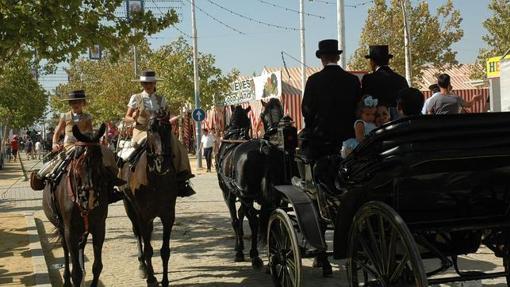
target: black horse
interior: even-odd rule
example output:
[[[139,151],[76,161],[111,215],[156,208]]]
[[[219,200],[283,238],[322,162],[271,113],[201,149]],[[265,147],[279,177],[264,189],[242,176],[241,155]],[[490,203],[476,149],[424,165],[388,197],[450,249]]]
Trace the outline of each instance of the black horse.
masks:
[[[272,192],[272,186],[285,183],[289,180],[284,170],[284,152],[269,142],[269,138],[276,133],[278,125],[283,116],[283,109],[279,99],[271,99],[267,104],[263,102],[264,110],[261,115],[265,130],[264,139],[250,139],[248,135],[250,124],[247,114],[250,109],[244,109],[238,106],[233,110],[233,114],[222,143],[216,157],[216,167],[220,186],[231,217],[236,239],[235,246],[236,253],[235,258],[236,262],[244,261],[243,220],[245,215],[248,219],[252,234],[250,256],[254,269],[262,269],[263,263],[259,256],[257,246],[260,230],[263,234],[259,237],[265,240],[265,233],[268,219],[271,212],[278,203]],[[261,206],[260,212],[254,208],[254,201]],[[236,210],[236,200],[240,200],[240,208]]]
[[[58,183],[47,184],[43,192],[43,209],[48,218],[57,229],[61,238],[65,261],[64,280],[64,286],[81,286],[85,274],[84,258],[84,250],[88,235],[92,233],[94,255],[93,272],[93,280],[90,286],[97,286],[100,274],[103,267],[101,255],[102,247],[105,237],[105,224],[108,208],[108,198],[116,180],[103,164],[101,148],[99,144],[99,140],[105,132],[105,125],[103,124],[98,133],[92,137],[81,134],[77,126],[73,126],[73,134],[78,140],[67,170]],[[72,264],[72,275],[70,268],[70,260]]]
[[[124,206],[133,226],[133,231],[137,239],[139,265],[148,286],[158,286],[152,263],[153,248],[151,244],[151,237],[153,229],[153,222],[156,217],[160,217],[163,228],[163,242],[160,252],[163,264],[163,278],[161,282],[161,286],[168,286],[168,263],[170,256],[170,237],[175,218],[175,210],[177,191],[176,171],[172,162],[172,151],[170,143],[171,127],[167,113],[163,112],[150,118],[147,134],[146,147],[133,171],[127,163],[122,170],[122,178],[128,180],[129,188],[125,192]]]

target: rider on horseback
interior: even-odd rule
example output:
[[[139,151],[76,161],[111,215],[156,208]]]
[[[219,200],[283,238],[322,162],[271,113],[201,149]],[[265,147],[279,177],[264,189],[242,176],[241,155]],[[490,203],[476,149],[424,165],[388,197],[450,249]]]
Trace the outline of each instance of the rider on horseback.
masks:
[[[156,83],[158,80],[154,71],[148,70],[143,72],[138,81],[141,82],[143,89],[141,93],[132,95],[128,104],[128,109],[125,118],[125,122],[134,124],[132,143],[137,149],[133,153],[128,160],[133,165],[143,148],[143,144],[147,136],[147,131],[149,119],[151,114],[156,113],[161,110],[167,110],[167,106],[165,98],[160,95],[156,94]],[[171,146],[173,150],[173,164],[177,172],[177,179],[179,183],[179,191],[178,195],[184,197],[193,195],[195,192],[189,184],[189,179],[193,177],[187,152],[185,148],[172,133],[171,136]]]
[[[37,174],[40,179],[58,181],[60,176],[64,171],[75,150],[74,148],[77,141],[73,134],[73,126],[76,125],[82,134],[90,134],[93,132],[92,119],[91,115],[83,111],[83,108],[86,104],[86,96],[84,90],[77,90],[70,92],[67,98],[61,101],[68,101],[71,110],[62,114],[53,136],[52,149],[53,153],[61,152],[42,167]],[[118,171],[112,151],[101,145],[103,164],[110,170],[113,177],[117,175]],[[109,198],[110,202],[114,202],[120,199],[120,195],[112,190],[112,193]],[[64,135],[64,139],[62,145],[58,143],[62,132]]]

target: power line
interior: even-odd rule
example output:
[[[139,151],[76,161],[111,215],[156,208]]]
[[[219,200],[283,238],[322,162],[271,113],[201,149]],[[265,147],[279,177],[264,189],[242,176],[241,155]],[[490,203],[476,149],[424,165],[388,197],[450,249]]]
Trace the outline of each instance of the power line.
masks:
[[[275,28],[294,31],[299,31],[299,29],[292,27],[288,27],[275,24],[273,24],[261,21],[250,17],[236,12],[230,9],[220,5],[213,1],[209,0],[206,0],[213,5],[217,6],[217,7],[230,13],[237,16],[250,21],[253,22],[270,27]],[[188,1],[190,0],[185,0]]]
[[[284,54],[288,56],[288,57],[301,64],[303,64],[300,60],[294,57],[288,53],[284,51],[281,51],[283,61],[285,62],[284,58]],[[305,64],[303,65],[307,68],[311,68],[311,67]]]
[[[189,38],[192,38],[190,37],[192,36],[187,33],[181,30],[181,29],[174,25],[172,25],[178,32],[185,36]],[[163,12],[160,7],[156,4],[155,0],[151,0],[152,2],[159,11],[160,13],[164,13]],[[180,3],[182,3],[181,1]]]
[[[195,8],[196,8],[201,12],[216,22],[228,28],[229,29],[234,31],[242,35],[246,35],[245,33],[227,24],[213,16],[208,13],[195,4]],[[191,0],[184,0],[191,4],[192,5],[190,1]]]
[[[370,4],[374,2],[374,0],[370,0],[362,2],[361,2],[357,4],[345,4],[345,7],[353,8],[357,8]],[[330,5],[335,5],[338,3],[324,0],[313,0],[316,2],[325,4]]]
[[[276,8],[280,8],[290,12],[294,12],[299,14],[301,12],[298,10],[282,6],[263,0],[257,0],[258,2],[275,7]],[[305,12],[304,15],[312,17],[316,17],[321,19],[325,19],[325,17],[324,16],[308,13]]]

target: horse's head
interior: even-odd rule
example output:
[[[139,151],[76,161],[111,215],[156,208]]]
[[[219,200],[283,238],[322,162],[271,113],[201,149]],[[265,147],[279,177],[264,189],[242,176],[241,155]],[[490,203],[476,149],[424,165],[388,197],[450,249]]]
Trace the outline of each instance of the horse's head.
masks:
[[[261,101],[264,109],[261,114],[261,118],[263,122],[266,133],[270,132],[278,127],[278,124],[282,118],[284,114],[282,105],[280,101],[276,98],[272,98],[267,102]]]
[[[149,120],[149,124],[147,134],[147,145],[148,167],[150,172],[160,175],[164,175],[171,171],[172,166],[171,137],[171,124],[169,118],[169,114],[165,111],[161,111],[152,115]]]
[[[251,107],[243,108],[239,105],[231,108],[232,114],[230,122],[227,129],[227,134],[230,134],[239,138],[246,137],[248,136],[248,131],[251,126],[251,122],[247,114],[251,111]]]
[[[90,210],[97,206],[104,195],[105,200],[109,190],[113,187],[114,174],[113,176],[103,164],[101,147],[99,143],[100,139],[105,133],[106,127],[103,123],[98,132],[93,135],[88,135],[82,134],[77,126],[73,126],[73,135],[79,141],[75,143],[75,150],[73,158],[70,164],[69,175],[69,186],[74,192],[78,202],[84,210]]]

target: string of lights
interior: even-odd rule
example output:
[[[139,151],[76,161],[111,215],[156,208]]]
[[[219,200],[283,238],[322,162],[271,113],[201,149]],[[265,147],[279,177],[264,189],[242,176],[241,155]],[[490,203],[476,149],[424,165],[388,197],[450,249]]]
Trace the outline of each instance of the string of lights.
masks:
[[[298,10],[294,9],[278,5],[264,0],[257,0],[258,2],[275,7],[276,8],[284,9],[286,11],[298,13],[302,13]],[[308,13],[305,12],[304,15],[312,17],[320,18],[321,19],[325,19],[325,17],[324,16]]]
[[[374,2],[374,0],[369,0],[356,4],[345,4],[345,7],[354,8],[358,8],[363,6],[368,5]],[[325,4],[330,5],[335,5],[338,3],[324,0],[313,0],[316,2]]]
[[[188,38],[193,38],[189,34],[183,31],[175,25],[172,25],[178,32]],[[159,11],[161,13],[163,13],[162,9],[156,4],[155,0],[151,0],[152,2]]]
[[[263,25],[274,28],[293,31],[299,31],[299,29],[298,28],[282,26],[281,25],[273,24],[261,21],[245,15],[235,12],[230,9],[218,4],[215,2],[211,0],[207,0],[208,2],[217,7],[239,17],[249,21],[254,22],[258,24]],[[188,1],[190,0],[185,0]]]
[[[229,29],[234,31],[242,35],[246,35],[245,33],[227,24],[222,21],[211,15],[207,12],[195,4],[195,8],[216,22],[228,28]],[[191,0],[184,0],[186,1],[191,5],[193,4],[189,1]]]

